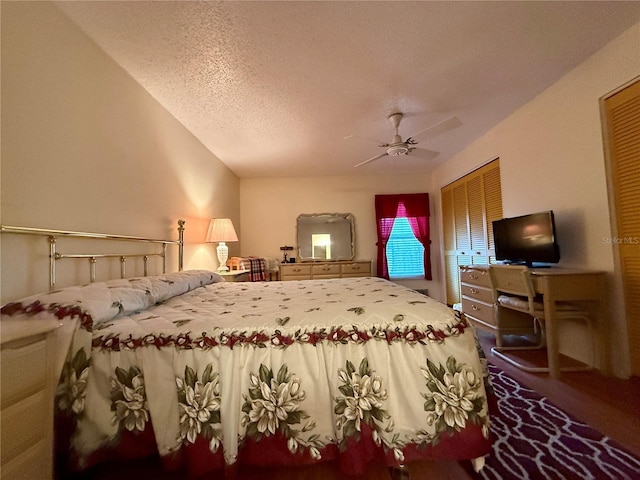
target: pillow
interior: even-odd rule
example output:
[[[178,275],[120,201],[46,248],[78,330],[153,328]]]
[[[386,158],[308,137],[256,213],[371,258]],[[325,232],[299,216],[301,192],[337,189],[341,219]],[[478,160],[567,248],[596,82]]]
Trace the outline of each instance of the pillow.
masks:
[[[35,311],[31,306],[40,304],[37,311],[42,313],[48,311],[55,316],[49,307],[56,305],[79,308],[90,316],[94,325],[143,310],[150,306],[199,287],[225,280],[216,273],[203,270],[194,270],[173,273],[157,276],[113,280],[63,288],[55,291],[31,296],[12,303],[3,307],[3,314],[12,315],[22,314],[29,315]]]
[[[192,270],[190,271],[176,272],[161,276],[147,277],[151,279],[151,296],[153,300],[153,304],[162,302],[168,299],[187,292],[199,287],[210,284],[225,281],[222,277],[216,273],[204,270]]]
[[[71,307],[76,307],[90,316],[92,320],[114,318],[119,312],[118,307],[113,304],[109,290],[104,283],[94,283],[78,286],[68,287],[27,297],[3,306],[1,311],[5,315],[16,315],[21,314],[32,316],[37,313],[40,315],[45,314],[58,315],[58,319],[64,318],[65,314],[61,311],[54,313],[57,309],[51,308],[56,306]]]

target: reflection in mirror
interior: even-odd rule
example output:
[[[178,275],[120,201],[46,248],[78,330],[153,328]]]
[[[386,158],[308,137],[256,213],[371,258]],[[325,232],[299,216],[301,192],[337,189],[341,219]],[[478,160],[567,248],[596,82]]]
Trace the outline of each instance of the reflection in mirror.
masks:
[[[297,220],[297,237],[298,257],[300,261],[328,261],[351,260],[355,257],[354,218],[351,214],[300,214]]]

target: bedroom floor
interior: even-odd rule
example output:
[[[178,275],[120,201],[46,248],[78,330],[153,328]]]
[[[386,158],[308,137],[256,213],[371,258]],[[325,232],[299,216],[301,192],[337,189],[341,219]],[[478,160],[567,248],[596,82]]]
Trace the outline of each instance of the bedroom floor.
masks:
[[[535,390],[561,408],[622,444],[634,454],[640,457],[640,379],[623,380],[604,376],[596,372],[579,372],[565,373],[561,380],[555,380],[544,374],[533,374],[522,371],[491,355],[490,350],[495,344],[495,338],[489,333],[478,331],[481,344],[491,362],[525,385]],[[384,467],[372,467],[366,476],[366,480],[419,480],[433,478],[441,480],[470,480],[469,466],[453,462],[439,463],[419,462],[408,466],[408,472],[390,471]],[[146,461],[98,468],[86,474],[57,480],[130,480],[142,478],[152,478],[156,480],[183,480],[183,476],[163,473],[155,461]],[[339,474],[334,465],[328,464],[311,468],[281,469],[244,469],[235,477],[243,480],[271,480],[304,479],[340,480],[350,478]],[[531,361],[545,359],[539,356]]]
[[[605,376],[595,371],[571,372],[563,373],[562,378],[555,380],[544,374],[527,373],[508,364],[490,353],[491,347],[495,346],[495,338],[492,334],[478,330],[478,336],[485,352],[491,363],[502,369],[518,381],[546,397],[554,404],[623,445],[631,452],[640,457],[640,383],[640,378],[634,377],[628,380]],[[544,361],[546,356],[543,352],[527,352],[533,355],[531,359],[534,363]]]

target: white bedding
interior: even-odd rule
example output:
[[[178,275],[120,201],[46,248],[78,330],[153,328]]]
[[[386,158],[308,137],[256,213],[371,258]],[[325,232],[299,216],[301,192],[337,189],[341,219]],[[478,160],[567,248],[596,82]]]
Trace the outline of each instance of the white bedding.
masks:
[[[82,469],[102,459],[121,454],[119,445],[152,442],[168,468],[183,468],[196,475],[239,462],[259,464],[299,464],[338,458],[347,473],[361,473],[369,460],[382,457],[390,466],[418,458],[477,458],[489,452],[487,394],[483,380],[484,371],[472,328],[448,307],[409,289],[379,278],[365,278],[283,282],[225,283],[214,272],[198,271],[94,284],[30,298],[3,308],[3,313],[17,316],[56,315],[62,323],[79,323],[73,331],[57,396],[58,415],[74,425],[70,438],[69,468]]]

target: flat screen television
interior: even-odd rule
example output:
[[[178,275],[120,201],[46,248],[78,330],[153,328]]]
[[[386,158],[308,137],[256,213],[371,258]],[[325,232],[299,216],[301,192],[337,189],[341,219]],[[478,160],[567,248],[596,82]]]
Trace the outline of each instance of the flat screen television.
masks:
[[[510,263],[523,263],[531,267],[535,264],[541,264],[558,263],[560,259],[560,253],[557,241],[554,216],[553,211],[546,211],[510,218],[506,218],[492,222],[496,259]]]

